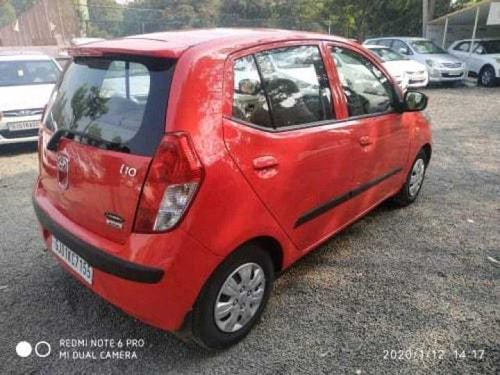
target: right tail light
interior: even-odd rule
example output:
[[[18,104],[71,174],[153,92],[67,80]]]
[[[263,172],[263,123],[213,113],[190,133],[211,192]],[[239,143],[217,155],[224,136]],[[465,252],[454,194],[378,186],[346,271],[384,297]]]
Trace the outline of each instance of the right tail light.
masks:
[[[194,149],[187,133],[181,132],[166,134],[157,149],[145,181],[139,204],[135,222],[134,231],[142,233],[151,233],[168,231],[179,223],[189,207],[201,184],[204,174],[204,169]]]

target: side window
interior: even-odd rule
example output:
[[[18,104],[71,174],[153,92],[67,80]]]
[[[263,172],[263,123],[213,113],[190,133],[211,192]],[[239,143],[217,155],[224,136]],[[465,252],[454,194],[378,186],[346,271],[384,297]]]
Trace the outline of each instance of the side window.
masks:
[[[482,44],[476,43],[475,43],[473,47],[474,49],[474,53],[479,54],[486,54],[485,49]],[[468,53],[468,50],[467,51]]]
[[[377,44],[380,45],[388,47],[391,47],[392,45],[393,40],[391,39],[381,39],[383,40],[379,40]]]
[[[239,119],[258,125],[272,128],[268,104],[265,97],[257,67],[253,56],[246,56],[235,61],[234,66],[234,85],[233,108],[232,113],[233,117]]]
[[[318,46],[296,46],[270,50],[258,53],[255,55],[264,84],[264,89],[268,97],[271,108],[272,119],[275,127],[282,127],[301,124],[305,124],[335,118],[332,109],[332,99],[328,79]]]
[[[470,42],[463,42],[461,43],[460,43],[453,49],[461,52],[468,52],[470,47]]]
[[[333,47],[331,53],[336,65],[341,84],[347,101],[349,116],[357,116],[370,114],[383,113],[391,109],[395,99],[395,93],[391,83],[383,73],[371,62],[365,58],[354,52],[343,48]]]
[[[391,48],[396,51],[403,54],[407,55],[411,55],[412,53],[410,48],[409,48],[407,44],[400,40],[394,40]]]

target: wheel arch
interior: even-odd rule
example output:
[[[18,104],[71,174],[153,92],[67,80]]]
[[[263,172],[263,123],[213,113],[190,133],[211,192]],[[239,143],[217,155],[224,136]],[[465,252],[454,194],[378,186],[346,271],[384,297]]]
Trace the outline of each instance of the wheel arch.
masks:
[[[478,75],[480,75],[484,69],[489,67],[489,68],[493,69],[493,71],[495,75],[496,76],[497,76],[497,72],[495,70],[494,66],[490,63],[485,63],[480,69],[478,73]]]
[[[422,146],[421,150],[424,151],[424,152],[426,156],[426,165],[428,165],[430,161],[432,153],[432,146],[428,143],[427,143]]]
[[[284,258],[283,249],[279,241],[273,237],[269,236],[260,236],[252,238],[239,246],[238,245],[238,249],[248,244],[252,243],[257,245],[261,248],[268,253],[273,263],[275,272],[279,274],[283,268],[283,260]]]

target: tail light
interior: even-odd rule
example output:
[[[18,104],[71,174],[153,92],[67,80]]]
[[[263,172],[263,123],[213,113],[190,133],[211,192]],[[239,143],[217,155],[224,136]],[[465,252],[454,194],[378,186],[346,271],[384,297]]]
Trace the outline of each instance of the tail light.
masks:
[[[200,186],[204,172],[202,165],[193,148],[188,135],[182,132],[169,133],[162,139],[151,164],[142,192],[136,217],[134,231],[145,233],[160,232],[170,230],[178,224],[187,210]]]

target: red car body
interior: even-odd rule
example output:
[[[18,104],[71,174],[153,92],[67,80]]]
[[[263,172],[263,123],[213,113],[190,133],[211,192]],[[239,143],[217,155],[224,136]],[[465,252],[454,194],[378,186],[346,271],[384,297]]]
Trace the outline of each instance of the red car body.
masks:
[[[298,259],[375,207],[401,190],[417,153],[424,149],[430,157],[431,137],[428,121],[421,113],[392,111],[381,115],[350,118],[335,63],[327,50],[332,46],[346,47],[370,61],[388,77],[387,72],[362,46],[344,39],[320,34],[289,31],[263,30],[197,30],[161,33],[93,43],[72,50],[73,56],[143,56],[176,60],[163,127],[165,134],[188,134],[190,144],[202,168],[199,188],[179,223],[172,229],[159,233],[145,233],[134,230],[140,199],[153,157],[105,150],[67,138],[61,138],[56,152],[47,149],[54,132],[46,126],[41,129],[39,139],[39,176],[34,189],[34,203],[47,247],[51,247],[53,233],[70,247],[84,249],[77,252],[93,266],[93,282],[87,287],[133,316],[156,327],[172,331],[180,330],[203,286],[220,263],[237,248],[250,241],[257,242],[269,251],[278,272],[286,269]],[[240,57],[264,50],[300,45],[317,46],[321,52],[332,95],[332,104],[336,119],[311,126],[299,126],[283,131],[265,131],[236,120],[232,115],[234,61]],[[105,224],[108,211],[125,218],[120,229]],[[60,263],[81,282],[81,277],[65,263]],[[66,175],[57,169],[66,162]],[[132,168],[133,173],[123,173],[123,168]]]

